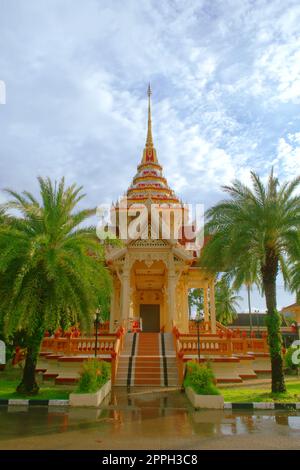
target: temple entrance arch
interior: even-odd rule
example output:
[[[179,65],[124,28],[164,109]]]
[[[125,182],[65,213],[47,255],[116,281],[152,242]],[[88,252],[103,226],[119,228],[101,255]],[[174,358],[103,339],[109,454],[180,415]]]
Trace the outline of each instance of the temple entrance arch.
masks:
[[[140,317],[142,324],[142,331],[145,332],[159,332],[160,330],[160,305],[158,304],[140,304]]]
[[[132,263],[131,272],[132,300],[131,316],[142,319],[142,328],[144,332],[158,332],[165,326],[167,319],[167,298],[166,294],[167,272],[167,267],[164,261],[160,259],[155,260],[151,262],[147,260],[141,260],[137,259]]]

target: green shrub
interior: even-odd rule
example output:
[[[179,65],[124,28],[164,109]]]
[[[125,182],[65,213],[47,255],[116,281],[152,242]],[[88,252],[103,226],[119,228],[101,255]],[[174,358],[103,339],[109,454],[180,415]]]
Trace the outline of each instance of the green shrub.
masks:
[[[284,357],[285,363],[286,368],[292,371],[297,369],[300,366],[295,364],[294,364],[292,360],[293,353],[298,350],[298,347],[294,347],[291,345],[287,350]]]
[[[88,361],[83,364],[83,368],[80,374],[80,378],[76,392],[79,393],[91,393],[95,392],[101,388],[110,378],[111,374],[111,369],[110,364],[106,362],[94,359]]]
[[[193,389],[195,393],[202,395],[219,395],[220,393],[215,384],[215,378],[213,372],[209,363],[205,365],[200,365],[197,363],[191,361],[187,363],[186,377],[185,375],[184,386],[185,388],[190,387]]]

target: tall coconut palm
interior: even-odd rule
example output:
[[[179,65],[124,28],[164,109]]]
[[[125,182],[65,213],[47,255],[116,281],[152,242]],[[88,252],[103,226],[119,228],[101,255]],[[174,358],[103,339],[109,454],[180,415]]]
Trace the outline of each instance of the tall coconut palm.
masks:
[[[207,211],[208,222],[205,229],[212,235],[204,248],[201,262],[216,271],[227,271],[235,268],[239,269],[245,256],[257,260],[267,307],[267,313],[266,317],[272,369],[272,392],[282,392],[286,390],[283,371],[282,342],[280,331],[280,317],[277,311],[276,292],[276,279],[280,269],[287,283],[289,279],[288,266],[290,261],[299,246],[300,214],[300,196],[295,193],[300,184],[300,177],[280,185],[278,179],[274,176],[272,171],[265,186],[255,172],[251,173],[253,188],[248,187],[239,181],[234,181],[232,185],[222,187],[230,197]]]
[[[230,286],[230,282],[226,276],[223,276],[216,284],[216,291],[215,295],[216,303],[216,316],[218,321],[223,324],[227,325],[233,322],[237,315],[237,310],[239,306],[239,301],[242,300],[240,296],[236,295],[234,289]]]
[[[94,228],[81,226],[82,222],[95,213],[94,209],[79,210],[78,204],[84,196],[82,188],[75,185],[66,187],[64,180],[54,184],[48,179],[39,178],[41,201],[28,192],[18,193],[11,190],[5,191],[12,199],[4,205],[7,211],[13,209],[7,223],[0,223],[0,290],[1,312],[7,334],[23,328],[27,335],[27,352],[22,380],[16,391],[26,394],[37,394],[38,388],[35,378],[35,369],[41,343],[45,330],[58,326],[63,312],[71,312],[74,320],[80,322],[83,328],[89,328],[98,300],[99,286],[107,282],[109,275],[104,266],[103,259],[103,249],[96,237]]]

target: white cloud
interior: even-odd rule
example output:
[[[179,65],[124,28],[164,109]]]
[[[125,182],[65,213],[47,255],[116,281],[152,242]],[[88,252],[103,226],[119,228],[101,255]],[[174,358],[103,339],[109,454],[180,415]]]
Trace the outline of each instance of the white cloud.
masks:
[[[255,65],[257,69],[257,83],[260,88],[256,91],[262,95],[266,87],[268,89],[275,85],[276,94],[273,94],[273,99],[285,102],[291,101],[297,103],[300,101],[300,36],[298,39],[294,38],[289,43],[275,44],[270,45],[257,61]]]
[[[146,86],[151,80],[153,91],[153,133],[159,159],[170,184],[186,202],[204,202],[207,207],[221,198],[220,185],[229,183],[234,177],[250,184],[250,169],[257,170],[264,179],[273,163],[280,177],[287,178],[299,174],[300,120],[299,106],[300,94],[300,9],[298,0],[227,0],[221,1],[167,0],[163,2],[108,0],[63,0],[26,1],[10,0],[1,6],[0,28],[1,33],[0,79],[7,84],[7,104],[0,107],[0,186],[37,191],[35,177],[40,174],[58,178],[65,174],[68,181],[84,185],[87,194],[86,205],[113,201],[126,190],[140,160],[146,133]]]
[[[277,155],[273,162],[274,166],[278,173],[282,175],[286,178],[294,178],[299,175],[300,171],[300,132],[293,134],[288,134],[286,138],[282,137],[279,139],[277,149]]]
[[[299,56],[298,18],[300,9],[296,2],[267,1],[231,0],[220,2],[168,1],[154,5],[146,1],[116,2],[89,0],[83,2],[45,0],[46,6],[30,0],[16,10],[16,0],[6,5],[6,13],[0,20],[3,33],[3,53],[0,59],[0,66],[8,78],[8,103],[0,116],[2,135],[0,185],[30,187],[37,172],[58,177],[63,174],[94,190],[88,192],[89,199],[114,198],[126,189],[140,159],[145,137],[146,115],[145,87],[150,79],[153,87],[153,122],[156,147],[170,184],[187,199],[199,197],[199,190],[209,203],[219,197],[219,186],[236,177],[248,182],[250,167],[267,174],[276,150],[274,144],[283,134],[296,136],[293,124],[286,129],[285,114],[297,126],[297,115],[290,116],[288,108],[278,109],[274,118],[274,102],[286,104],[298,100]],[[287,137],[286,143],[295,154],[296,142]],[[285,162],[281,171],[291,173],[291,165]]]

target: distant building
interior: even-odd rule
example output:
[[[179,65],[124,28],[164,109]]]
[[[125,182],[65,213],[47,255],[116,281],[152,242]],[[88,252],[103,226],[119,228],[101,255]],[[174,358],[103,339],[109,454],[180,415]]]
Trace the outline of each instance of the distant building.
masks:
[[[261,312],[255,312],[251,314],[252,320],[252,331],[259,335],[262,332],[267,330],[266,323],[265,324],[266,314]],[[239,329],[242,331],[250,331],[250,317],[249,313],[238,313],[237,317],[229,327],[229,328],[234,330]],[[284,344],[287,348],[298,336],[297,330],[294,326],[289,325],[283,321],[281,329]],[[283,318],[284,321],[284,315]]]
[[[238,328],[238,327],[242,328],[243,327],[249,327],[250,329],[250,317],[249,313],[238,313],[236,318],[230,326]],[[265,313],[256,312],[251,314],[252,320],[252,324],[253,328],[261,327],[265,327]]]
[[[294,320],[295,326],[296,324],[297,335],[300,339],[300,305],[299,298],[295,303],[283,308],[281,311],[283,317],[288,318],[291,320]]]
[[[296,303],[298,302],[295,303],[283,308],[281,311],[281,313],[285,316],[294,319],[296,323],[297,322],[299,328],[300,324],[300,303]]]

